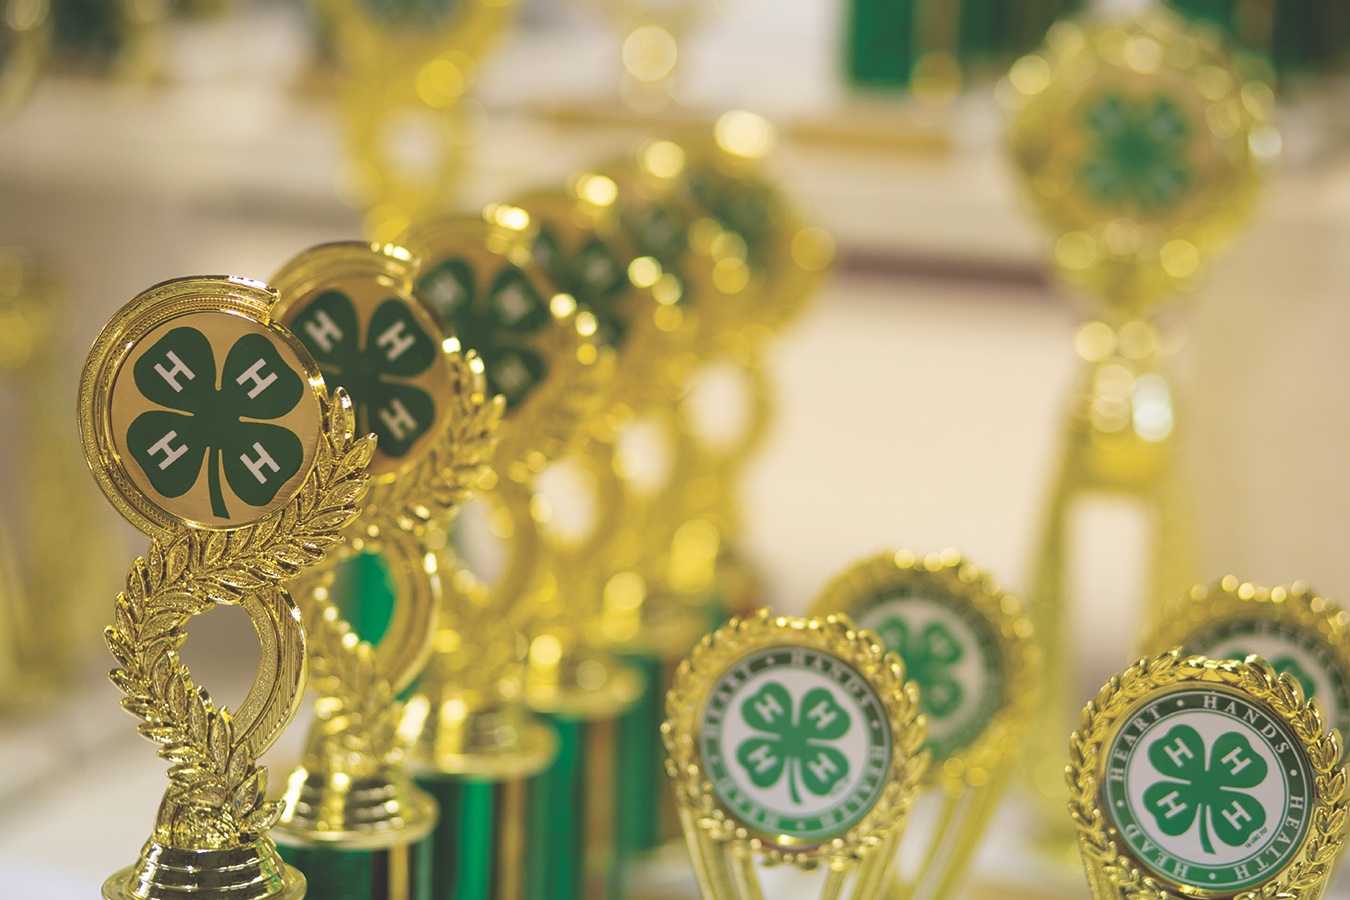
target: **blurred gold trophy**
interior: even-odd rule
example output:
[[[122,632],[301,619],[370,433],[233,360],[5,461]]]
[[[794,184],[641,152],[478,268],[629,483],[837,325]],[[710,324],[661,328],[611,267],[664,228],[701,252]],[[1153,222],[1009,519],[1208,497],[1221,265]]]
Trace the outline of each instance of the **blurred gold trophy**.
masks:
[[[312,672],[319,697],[302,765],[292,772],[276,837],[286,859],[306,874],[312,893],[323,896],[431,898],[431,854],[425,840],[437,821],[436,801],[412,784],[397,737],[401,693],[419,676],[429,658],[442,601],[441,581],[427,537],[431,527],[443,528],[470,486],[482,478],[501,405],[488,400],[477,360],[460,355],[457,341],[444,335],[434,313],[412,294],[417,261],[401,248],[349,242],[320,245],[295,257],[272,279],[281,297],[275,313],[314,356],[327,382],[349,391],[360,429],[374,433],[378,444],[369,468],[372,484],[363,513],[348,529],[347,553],[331,557],[318,575],[307,577],[300,602],[310,639]],[[356,596],[343,597],[336,566],[361,553],[371,555],[392,584],[393,608],[383,635],[361,634],[345,617],[379,601],[362,581],[356,581]]]
[[[47,0],[32,2],[15,2],[11,0],[0,7],[0,122],[10,117],[29,95],[47,58],[51,36],[51,20]]]
[[[1304,582],[1268,589],[1229,575],[1211,585],[1199,585],[1167,605],[1151,625],[1143,641],[1146,653],[1158,653],[1175,646],[1216,659],[1243,660],[1254,654],[1264,659],[1279,674],[1292,676],[1307,699],[1318,701],[1327,724],[1345,735],[1350,733],[1350,616],[1338,604],[1313,592]]]
[[[366,232],[376,242],[394,241],[413,219],[447,207],[464,172],[466,149],[473,141],[479,113],[466,97],[476,77],[476,64],[508,24],[513,0],[322,0],[344,75],[343,99],[352,159],[351,189],[367,209]]]
[[[436,892],[440,897],[454,884],[473,885],[492,897],[514,897],[540,888],[549,823],[537,812],[544,801],[538,776],[550,766],[559,751],[556,733],[528,709],[525,678],[529,638],[558,588],[555,574],[546,568],[536,516],[535,478],[551,461],[569,453],[595,409],[608,361],[592,339],[594,319],[579,315],[574,297],[557,291],[542,277],[530,254],[535,222],[519,207],[492,206],[480,216],[434,216],[415,221],[402,242],[423,260],[413,287],[448,324],[463,347],[482,357],[488,390],[506,397],[494,472],[480,482],[479,506],[488,508],[483,533],[472,533],[462,525],[434,551],[445,592],[433,659],[404,712],[401,728],[420,785],[437,797],[444,813],[436,834]],[[471,558],[472,541],[497,540],[505,557],[495,578]]]
[[[677,664],[701,634],[733,612],[751,609],[760,603],[758,578],[734,550],[740,519],[737,491],[743,470],[766,435],[773,405],[764,362],[770,337],[801,308],[832,257],[832,243],[822,229],[801,225],[785,198],[758,173],[774,141],[772,127],[759,116],[736,110],[717,119],[711,135],[700,129],[683,141],[648,140],[629,162],[605,170],[617,187],[616,212],[653,279],[652,288],[678,336],[668,372],[676,399],[652,405],[646,420],[669,461],[665,478],[643,496],[633,539],[640,541],[631,577],[614,583],[616,597],[641,597],[641,623],[632,658],[645,670],[653,687],[625,740],[630,758],[652,757],[642,729],[660,718],[660,700]],[[655,767],[644,778],[634,773],[629,791],[643,811],[624,829],[636,850],[649,850],[678,835],[678,825]]]
[[[604,393],[607,400],[587,425],[584,447],[560,461],[582,482],[590,510],[589,527],[570,534],[547,519],[567,513],[547,489],[548,471],[541,480],[543,505],[536,509],[547,569],[555,571],[559,587],[541,616],[532,643],[526,690],[534,709],[550,714],[562,738],[562,756],[549,779],[555,807],[574,810],[574,825],[555,819],[554,830],[563,833],[550,853],[552,897],[616,896],[618,850],[631,844],[623,835],[634,815],[633,804],[651,804],[650,792],[633,790],[632,773],[656,754],[630,759],[627,735],[636,727],[649,727],[648,745],[655,744],[657,722],[636,723],[629,712],[648,686],[639,671],[619,658],[642,633],[646,582],[637,571],[651,495],[634,490],[628,470],[642,463],[624,457],[624,439],[633,426],[670,407],[678,391],[679,352],[691,335],[671,282],[655,259],[639,254],[621,227],[614,207],[619,191],[613,179],[594,173],[579,173],[561,190],[534,192],[518,201],[537,223],[532,248],[535,259],[558,287],[574,296],[597,341],[612,352],[614,365]]]
[[[1148,557],[1140,567],[1150,579],[1145,605],[1152,610],[1193,583],[1193,528],[1185,500],[1171,387],[1162,372],[1163,341],[1152,317],[1170,296],[1194,289],[1210,265],[1228,247],[1249,216],[1262,173],[1279,151],[1279,135],[1267,121],[1274,101],[1268,85],[1245,78],[1231,63],[1217,34],[1156,9],[1127,22],[1065,21],[1052,27],[1043,49],[1016,62],[999,91],[1010,110],[1010,150],[1028,203],[1050,233],[1055,273],[1096,300],[1101,318],[1080,328],[1074,345],[1086,364],[1071,410],[1068,440],[1054,486],[1029,598],[1030,611],[1045,654],[1047,693],[1031,744],[1031,777],[1054,823],[1062,822],[1061,736],[1072,727],[1076,698],[1074,651],[1066,628],[1074,510],[1081,499],[1111,495],[1127,497],[1143,511],[1148,529]]]
[[[1308,701],[1295,678],[1278,675],[1261,661],[1216,661],[1200,656],[1183,657],[1179,648],[1153,659],[1142,659],[1109,681],[1083,711],[1070,743],[1069,808],[1093,900],[1142,900],[1156,898],[1280,898],[1315,900],[1323,896],[1342,848],[1350,803],[1347,799],[1340,734],[1326,726],[1317,703]]]
[[[904,681],[904,665],[868,633],[857,631],[845,615],[810,618],[773,617],[763,610],[728,622],[699,645],[679,669],[667,703],[667,719],[661,728],[685,834],[702,896],[708,900],[748,900],[763,897],[755,860],[825,871],[822,899],[884,897],[887,870],[928,762],[917,689]]]
[[[357,513],[374,441],[355,437],[351,405],[340,390],[331,399],[317,367],[299,342],[271,320],[277,293],[256,281],[224,277],[176,279],[149,289],[115,314],[99,335],[84,368],[79,390],[79,419],[86,458],[99,485],[121,514],[152,537],[149,552],[133,562],[105,637],[118,666],[110,676],[125,695],[121,705],[143,721],[139,731],[159,746],[171,780],[138,863],[111,876],[103,886],[105,900],[152,900],[201,893],[244,900],[304,897],[305,879],[281,861],[268,834],[282,807],[266,800],[267,774],[255,761],[275,741],[298,707],[307,671],[301,616],[282,583],[321,559]],[[178,657],[189,620],[221,603],[240,605],[256,629],[261,646],[261,670],[237,713],[216,705]]]
[[[58,414],[66,408],[68,370],[58,337],[65,333],[60,320],[65,305],[56,276],[36,255],[16,248],[0,248],[0,372],[5,374],[0,384],[13,401],[16,418],[22,425],[11,448],[10,478],[5,486],[14,513],[0,520],[0,705],[35,708],[50,701],[52,691],[68,682],[89,651],[106,614],[95,599],[114,584],[120,567],[96,492],[87,482],[69,479],[68,472],[80,464],[68,420]],[[80,555],[81,566],[67,565],[71,553]]]
[[[811,608],[816,615],[844,612],[859,626],[877,634],[887,650],[900,654],[907,675],[919,688],[920,709],[927,722],[927,747],[933,755],[916,806],[916,814],[886,895],[893,900],[950,900],[962,886],[973,858],[1008,783],[1039,692],[1038,656],[1032,644],[1031,626],[1015,596],[1002,592],[989,576],[950,550],[920,558],[908,551],[880,553],[849,568],[828,584]]]

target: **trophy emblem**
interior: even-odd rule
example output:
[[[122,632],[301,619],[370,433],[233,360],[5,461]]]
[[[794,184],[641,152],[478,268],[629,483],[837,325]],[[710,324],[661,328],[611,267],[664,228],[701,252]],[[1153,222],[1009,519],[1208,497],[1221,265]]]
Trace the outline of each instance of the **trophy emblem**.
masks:
[[[765,610],[732,620],[700,644],[678,670],[661,731],[684,830],[703,897],[761,897],[755,860],[828,870],[823,896],[838,897],[853,877],[852,897],[881,897],[887,868],[927,764],[916,689],[904,682],[902,663],[843,616],[803,619],[773,616]]]
[[[1085,709],[1070,746],[1070,810],[1094,898],[1284,896],[1314,899],[1322,895],[1342,845],[1347,809],[1339,733],[1326,728],[1317,705],[1307,703],[1295,681],[1258,662],[1217,661],[1173,651],[1151,660],[1142,660],[1111,680]]]
[[[204,889],[242,898],[300,898],[305,880],[281,861],[267,832],[282,811],[279,803],[266,801],[267,771],[255,764],[297,711],[307,670],[301,617],[283,583],[336,546],[364,491],[373,441],[354,437],[351,405],[340,392],[331,400],[313,360],[294,337],[271,321],[276,292],[259,283],[237,278],[188,278],[151,287],[116,314],[99,334],[80,381],[80,427],[86,458],[100,487],[125,518],[152,537],[149,550],[130,570],[105,639],[119,666],[110,676],[125,696],[121,705],[144,722],[139,728],[169,764],[169,785],[138,863],[113,875],[103,886],[105,900],[172,896]],[[257,630],[263,663],[248,695],[236,712],[217,705],[178,657],[189,619],[222,603],[240,605]]]

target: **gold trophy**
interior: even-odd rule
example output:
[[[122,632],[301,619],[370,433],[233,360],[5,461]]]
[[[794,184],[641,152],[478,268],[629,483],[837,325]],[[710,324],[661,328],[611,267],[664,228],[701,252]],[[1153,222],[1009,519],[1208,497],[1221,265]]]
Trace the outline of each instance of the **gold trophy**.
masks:
[[[280,824],[274,832],[285,858],[304,872],[316,896],[431,897],[429,836],[438,815],[435,800],[412,784],[397,737],[401,693],[417,678],[430,657],[443,591],[428,541],[431,527],[443,527],[471,485],[482,478],[501,404],[487,399],[478,361],[461,355],[456,340],[443,336],[435,316],[411,291],[417,262],[402,248],[347,242],[312,247],[285,265],[272,280],[281,298],[274,312],[314,356],[327,382],[349,391],[360,430],[374,432],[378,444],[369,468],[371,486],[362,515],[348,528],[347,554],[330,556],[320,576],[307,578],[300,602],[310,640],[310,664],[319,699],[302,764],[291,774]],[[362,553],[393,582],[383,635],[362,634],[346,617],[347,609],[371,619],[369,608],[380,603],[369,583],[354,578],[356,595],[343,598],[337,565]]]
[[[351,188],[368,210],[365,231],[374,241],[394,241],[413,219],[447,207],[465,168],[465,156],[481,113],[466,98],[476,76],[476,64],[509,23],[512,0],[327,0],[322,4],[345,75],[343,96],[352,161]]]
[[[1146,517],[1150,546],[1140,568],[1149,577],[1146,605],[1153,611],[1193,583],[1193,531],[1181,476],[1173,394],[1163,372],[1164,343],[1152,317],[1171,295],[1194,289],[1210,265],[1228,247],[1248,217],[1264,169],[1279,152],[1279,135],[1267,121],[1274,101],[1269,87],[1235,70],[1216,34],[1159,9],[1125,22],[1065,21],[1052,27],[1043,49],[1016,62],[999,91],[1010,111],[1010,149],[1028,204],[1049,231],[1054,271],[1098,302],[1100,319],[1082,326],[1074,342],[1086,365],[1070,413],[1068,440],[1054,485],[1028,600],[1037,633],[1045,651],[1047,695],[1031,743],[1031,780],[1051,812],[1063,799],[1058,738],[1072,727],[1075,665],[1065,623],[1073,513],[1083,499],[1125,496]]]
[[[608,358],[592,339],[594,319],[579,315],[574,297],[557,291],[541,276],[531,256],[534,221],[519,207],[492,206],[480,216],[436,216],[416,221],[401,241],[423,260],[414,282],[416,292],[451,326],[462,346],[482,357],[488,390],[506,397],[494,473],[480,485],[480,507],[487,507],[485,534],[453,533],[435,553],[445,592],[433,659],[406,708],[400,730],[411,747],[411,761],[421,786],[437,797],[444,814],[435,836],[437,896],[456,884],[498,898],[514,898],[542,888],[543,852],[549,841],[540,776],[558,755],[558,737],[527,706],[525,674],[529,635],[537,633],[536,620],[558,588],[553,574],[544,567],[534,482],[550,461],[568,453],[596,408]],[[470,539],[494,538],[504,557],[496,577],[467,557]]]
[[[917,689],[904,681],[904,664],[866,632],[859,632],[845,615],[808,618],[775,617],[765,610],[731,620],[703,641],[680,667],[667,701],[667,719],[661,728],[682,822],[702,896],[708,900],[763,897],[755,860],[826,871],[821,898],[838,900],[853,881],[849,897],[870,900],[884,895],[886,873],[928,762]]]
[[[1293,677],[1308,700],[1316,699],[1328,724],[1344,734],[1350,733],[1350,616],[1335,603],[1312,592],[1307,585],[1299,581],[1289,587],[1264,588],[1229,576],[1210,586],[1198,585],[1169,605],[1151,626],[1144,642],[1146,652],[1162,652],[1158,648],[1182,647],[1184,652],[1202,654],[1211,658],[1242,660],[1253,654],[1263,658],[1278,674]]]
[[[920,558],[908,551],[881,553],[854,565],[833,580],[812,605],[815,615],[844,612],[859,626],[877,634],[887,650],[900,654],[907,674],[919,687],[920,709],[927,721],[927,745],[932,757],[916,808],[935,817],[916,820],[909,833],[920,845],[913,854],[904,846],[901,859],[912,864],[913,872],[902,865],[886,894],[896,900],[945,900],[956,895],[1006,786],[1039,692],[1038,656],[1032,644],[1031,627],[1016,598],[1000,590],[991,578],[950,550]]]
[[[56,413],[66,408],[64,378],[66,359],[59,344],[60,319],[67,306],[57,275],[32,252],[0,247],[0,387],[11,390],[22,428],[16,430],[9,487],[20,500],[0,527],[0,705],[29,710],[50,702],[53,691],[67,684],[93,647],[107,612],[96,599],[114,583],[121,566],[97,491],[87,481],[69,479],[68,472],[80,465],[80,454],[72,439],[71,423]],[[66,564],[72,553],[80,556],[81,566]]]
[[[646,585],[636,568],[645,546],[643,529],[652,496],[635,490],[627,472],[636,463],[623,457],[622,444],[630,428],[670,407],[679,390],[680,354],[693,331],[680,310],[678,290],[654,258],[638,254],[621,228],[614,207],[619,191],[613,179],[594,173],[578,173],[563,190],[533,192],[517,202],[538,223],[531,251],[555,285],[576,297],[583,315],[593,319],[595,338],[615,355],[607,390],[608,404],[588,423],[585,446],[560,462],[583,476],[592,513],[586,535],[567,535],[541,520],[546,568],[555,571],[559,588],[540,617],[532,643],[526,690],[534,709],[550,714],[562,740],[562,755],[549,780],[556,809],[575,810],[573,822],[554,820],[555,843],[550,851],[551,895],[559,900],[569,896],[604,897],[618,892],[616,862],[637,805],[651,803],[650,791],[634,790],[633,772],[648,769],[629,758],[631,732],[647,727],[649,745],[655,744],[657,724],[632,708],[645,691],[660,698],[635,667],[619,660],[641,634]]]
[[[1307,700],[1296,678],[1280,676],[1261,661],[1217,661],[1173,650],[1153,659],[1142,659],[1108,682],[1086,707],[1070,743],[1069,808],[1093,900],[1284,897],[1290,900],[1315,900],[1322,897],[1342,848],[1348,811],[1340,734],[1326,727],[1318,703]]]
[[[138,863],[109,877],[102,890],[105,900],[142,900],[196,893],[252,900],[304,897],[305,879],[282,862],[268,833],[282,807],[265,799],[268,778],[255,761],[275,740],[298,708],[306,675],[304,636],[299,612],[282,583],[322,559],[357,513],[374,441],[355,437],[351,404],[340,390],[331,399],[316,365],[300,343],[272,321],[276,292],[250,279],[201,277],[165,282],[139,295],[108,321],[89,354],[79,387],[79,419],[86,458],[98,484],[120,513],[152,538],[148,553],[132,564],[105,639],[119,666],[110,677],[124,694],[123,708],[144,721],[139,728],[169,764],[169,785]],[[240,605],[258,632],[263,664],[238,712],[216,706],[206,689],[197,686],[179,656],[188,621],[220,603]]]

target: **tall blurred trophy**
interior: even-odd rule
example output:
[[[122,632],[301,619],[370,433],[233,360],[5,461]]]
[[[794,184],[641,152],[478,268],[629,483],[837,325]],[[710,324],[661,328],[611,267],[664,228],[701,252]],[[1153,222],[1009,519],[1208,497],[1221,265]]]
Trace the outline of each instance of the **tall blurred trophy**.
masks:
[[[431,898],[430,834],[438,817],[435,800],[412,784],[397,735],[401,693],[419,676],[429,658],[442,601],[440,575],[428,544],[433,527],[443,527],[470,486],[481,479],[501,407],[486,397],[481,373],[411,290],[417,261],[401,248],[349,242],[315,246],[288,263],[272,280],[281,297],[276,313],[312,354],[328,382],[346,389],[355,407],[358,428],[375,434],[378,446],[369,468],[373,483],[362,513],[348,529],[347,553],[331,556],[318,576],[306,577],[300,601],[310,639],[316,715],[301,765],[291,775],[276,836],[285,858],[304,872],[315,896]],[[380,606],[382,588],[392,596],[381,634],[374,634],[372,606]],[[385,576],[390,588],[359,576],[372,565]],[[349,616],[368,629],[353,628]]]
[[[343,97],[352,162],[349,187],[367,210],[366,233],[381,242],[395,240],[412,219],[446,207],[463,174],[466,148],[473,142],[478,112],[466,98],[476,77],[476,64],[507,25],[514,0],[321,0],[345,76]]]
[[[169,764],[169,786],[138,862],[107,879],[102,891],[106,900],[168,898],[197,893],[248,900],[304,897],[305,879],[281,861],[267,832],[282,811],[279,803],[266,801],[267,771],[255,764],[297,711],[306,675],[304,631],[284,582],[323,558],[358,511],[374,441],[355,437],[351,405],[342,392],[330,397],[314,361],[299,342],[271,319],[277,293],[261,283],[235,278],[191,278],[161,283],[138,296],[109,320],[88,356],[79,387],[79,419],[86,458],[100,487],[124,517],[151,536],[149,551],[130,568],[105,639],[118,665],[110,677],[124,694],[123,708],[143,721],[139,728]],[[207,691],[196,685],[179,655],[190,619],[220,603],[240,605],[258,632],[262,667],[238,711],[217,706]]]
[[[1159,9],[1122,23],[1066,20],[1052,28],[1043,49],[1016,62],[1000,90],[1011,112],[1010,147],[1026,200],[1049,232],[1056,275],[1096,301],[1098,319],[1080,327],[1074,345],[1086,364],[1071,407],[1067,444],[1054,486],[1029,598],[1036,631],[1045,649],[1047,694],[1031,745],[1032,780],[1059,822],[1063,799],[1061,742],[1078,707],[1074,650],[1067,629],[1074,513],[1083,499],[1113,495],[1133,501],[1146,518],[1149,546],[1138,568],[1148,572],[1148,609],[1182,593],[1193,581],[1193,528],[1186,506],[1171,388],[1162,371],[1162,339],[1153,317],[1170,296],[1194,289],[1208,268],[1231,243],[1250,213],[1263,170],[1279,154],[1279,135],[1268,122],[1273,100],[1270,88],[1234,69],[1218,36]]]
[[[482,357],[488,390],[506,398],[494,471],[480,485],[480,505],[488,510],[479,533],[458,526],[435,551],[445,592],[432,661],[404,711],[401,728],[419,784],[439,800],[443,817],[434,837],[436,894],[514,898],[546,889],[544,849],[550,838],[541,776],[558,755],[558,739],[553,731],[526,704],[526,664],[531,648],[527,640],[558,585],[545,564],[536,516],[535,479],[550,461],[566,454],[582,434],[581,426],[593,413],[606,363],[571,295],[557,292],[540,273],[531,256],[532,218],[519,207],[492,206],[480,216],[434,216],[416,220],[402,240],[422,261],[413,288],[455,332],[462,347]],[[471,541],[490,542],[504,556],[498,571],[472,555]]]
[[[888,866],[906,823],[912,799],[928,763],[916,687],[904,681],[904,665],[868,633],[857,631],[846,615],[809,618],[773,617],[765,610],[729,621],[698,646],[680,667],[667,702],[667,719],[661,728],[684,831],[704,900],[750,900],[764,896],[756,861],[825,872],[821,898],[871,900],[884,896]]]

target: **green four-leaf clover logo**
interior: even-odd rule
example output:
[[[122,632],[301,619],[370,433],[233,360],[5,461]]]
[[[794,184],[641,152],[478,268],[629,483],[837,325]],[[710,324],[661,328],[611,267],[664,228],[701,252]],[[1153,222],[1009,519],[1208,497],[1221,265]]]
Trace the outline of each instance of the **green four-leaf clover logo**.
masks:
[[[1144,213],[1164,213],[1183,199],[1194,180],[1185,156],[1191,129],[1182,111],[1172,98],[1160,94],[1147,99],[1133,100],[1112,92],[1101,97],[1087,109],[1083,122],[1089,133],[1089,158],[1079,167],[1079,175],[1092,199],[1103,206],[1134,208]]]
[[[367,322],[361,322],[354,301],[343,291],[327,290],[314,297],[290,322],[290,328],[314,356],[327,383],[346,388],[356,409],[360,430],[377,434],[377,452],[397,460],[405,456],[436,421],[436,403],[431,394],[408,381],[426,373],[437,359],[438,343],[426,334],[404,301],[392,296],[377,305]]]
[[[964,698],[964,691],[950,670],[964,656],[964,648],[954,634],[942,622],[931,622],[916,633],[903,618],[891,617],[879,625],[876,630],[886,648],[898,652],[904,662],[907,677],[919,684],[921,707],[925,713],[942,719],[959,709]]]
[[[574,253],[567,253],[559,236],[547,222],[542,222],[532,248],[534,258],[557,287],[570,294],[595,315],[597,322],[597,341],[606,346],[621,347],[628,329],[620,307],[620,301],[628,282],[626,269],[613,249],[597,235],[590,235]]]
[[[1226,732],[1216,739],[1206,762],[1205,741],[1190,725],[1176,725],[1148,748],[1149,761],[1165,779],[1149,786],[1144,793],[1145,806],[1155,819],[1162,834],[1174,837],[1186,833],[1198,822],[1201,848],[1208,854],[1215,853],[1210,830],[1225,844],[1234,847],[1241,846],[1266,823],[1264,805],[1244,791],[1257,787],[1265,780],[1268,769],[1266,761],[1253,750],[1246,736],[1236,732]]]
[[[155,490],[168,499],[183,496],[199,481],[205,459],[211,512],[220,519],[232,518],[222,487],[222,478],[236,497],[255,507],[269,504],[283,485],[299,472],[306,452],[300,438],[288,428],[265,421],[283,417],[296,407],[306,391],[304,381],[285,363],[274,344],[262,334],[244,334],[232,344],[219,375],[211,343],[199,329],[184,326],[171,329],[134,363],[134,384],[143,397],[165,409],[146,410],[133,420],[125,436],[128,450]]]
[[[510,265],[503,267],[491,281],[485,294],[480,293],[475,270],[467,260],[451,257],[429,268],[417,280],[417,289],[453,327],[463,347],[476,351],[483,360],[489,389],[504,396],[509,407],[516,406],[543,381],[547,374],[547,364],[535,345],[536,336],[550,325],[552,317],[547,303],[520,269]]]
[[[810,793],[820,797],[828,794],[849,775],[849,760],[839,749],[830,745],[848,733],[851,722],[848,712],[840,707],[829,690],[818,687],[807,692],[795,709],[790,693],[780,682],[770,681],[741,705],[741,714],[750,728],[766,734],[747,739],[736,748],[735,755],[753,784],[761,788],[771,787],[787,775],[789,795],[794,803],[802,803],[798,787],[799,779]]]

